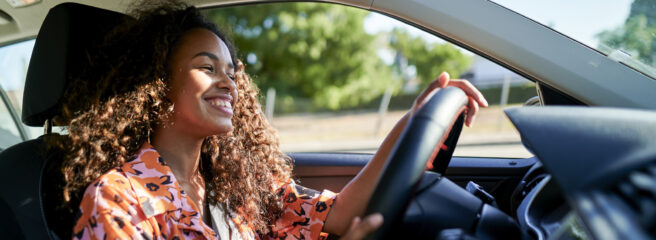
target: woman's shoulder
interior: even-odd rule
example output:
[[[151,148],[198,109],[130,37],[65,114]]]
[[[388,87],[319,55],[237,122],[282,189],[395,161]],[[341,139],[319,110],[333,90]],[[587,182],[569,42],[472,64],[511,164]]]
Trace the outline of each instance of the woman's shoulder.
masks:
[[[103,200],[109,200],[113,201],[122,200],[132,200],[135,196],[128,178],[120,168],[114,168],[102,175],[91,183],[87,188],[84,193],[82,201],[96,202]]]
[[[129,212],[130,206],[136,202],[135,194],[131,190],[130,184],[127,177],[117,167],[102,175],[91,183],[86,189],[79,206],[79,213],[74,229],[74,235],[81,235],[87,223],[95,223],[101,215],[110,213],[125,212]]]
[[[83,198],[91,197],[95,199],[100,197],[123,198],[134,198],[136,195],[133,185],[138,184],[153,177],[160,177],[169,173],[170,171],[164,162],[159,158],[159,154],[153,149],[149,145],[145,145],[140,151],[123,164],[104,173],[90,184],[85,191]]]

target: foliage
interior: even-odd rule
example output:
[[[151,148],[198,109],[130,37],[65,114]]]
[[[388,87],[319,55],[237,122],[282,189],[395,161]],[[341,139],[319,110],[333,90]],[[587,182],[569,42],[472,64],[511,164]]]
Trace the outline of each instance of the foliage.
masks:
[[[621,49],[646,64],[652,66],[656,66],[656,12],[656,8],[652,2],[645,0],[635,0],[631,7],[631,12],[626,20],[624,25],[612,30],[607,30],[598,34],[601,44],[616,49]]]
[[[416,66],[417,70],[417,77],[422,81],[421,89],[436,78],[442,71],[448,71],[452,78],[457,78],[468,69],[472,62],[472,57],[465,55],[458,49],[447,43],[434,43],[430,44],[420,37],[415,36],[411,36],[408,32],[401,29],[394,29],[392,32],[392,39],[390,44],[392,48],[398,51],[408,58],[408,64]]]
[[[353,107],[373,100],[381,96],[389,86],[394,93],[399,92],[403,83],[393,66],[387,64],[377,55],[380,49],[400,50],[409,60],[409,64],[416,66],[419,78],[425,82],[433,79],[442,71],[449,71],[453,76],[457,76],[469,66],[470,61],[456,49],[442,44],[429,44],[417,37],[413,37],[401,30],[395,30],[396,42],[391,44],[384,38],[390,34],[368,34],[364,28],[364,19],[370,13],[360,9],[334,4],[312,3],[274,3],[270,4],[248,5],[226,8],[205,10],[205,14],[223,29],[232,33],[232,38],[247,66],[246,70],[263,91],[275,87],[279,102],[288,105],[300,104],[307,105],[305,99],[311,99],[313,109],[332,109]]]
[[[354,105],[382,94],[388,84],[392,84],[390,70],[377,56],[374,36],[367,34],[364,30],[363,22],[368,12],[357,9],[328,4],[306,3],[249,5],[225,9],[210,10],[206,14],[225,28],[232,28],[234,40],[247,64],[247,71],[253,76],[261,89],[275,88],[280,96],[290,95],[294,97],[311,98],[316,106],[326,106],[334,109],[342,105]]]
[[[656,63],[653,55],[656,50],[656,26],[651,26],[647,25],[647,18],[643,15],[639,15],[628,18],[624,26],[608,31],[601,32],[598,36],[603,44],[615,49],[622,49],[638,59],[642,62],[653,66]]]

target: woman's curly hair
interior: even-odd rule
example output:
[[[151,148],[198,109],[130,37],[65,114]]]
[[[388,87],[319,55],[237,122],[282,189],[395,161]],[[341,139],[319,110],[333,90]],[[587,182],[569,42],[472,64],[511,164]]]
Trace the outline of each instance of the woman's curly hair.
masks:
[[[252,228],[263,234],[270,230],[271,213],[280,212],[283,203],[272,188],[291,179],[291,160],[279,150],[276,134],[263,115],[257,96],[258,92],[251,79],[244,71],[244,64],[236,59],[234,46],[215,25],[205,20],[197,9],[178,2],[167,1],[159,2],[148,1],[136,6],[132,12],[132,17],[110,32],[103,43],[90,56],[88,69],[75,78],[66,92],[61,115],[54,122],[68,122],[68,138],[64,143],[52,144],[68,152],[61,171],[65,182],[63,193],[65,201],[72,204],[79,200],[85,188],[104,173],[125,163],[146,142],[157,125],[165,122],[172,112],[172,102],[167,97],[169,83],[167,63],[182,35],[192,28],[203,28],[214,32],[228,47],[236,67],[235,80],[239,97],[234,107],[233,131],[225,135],[208,137],[203,141],[201,153],[201,173],[205,179],[207,192],[206,199],[210,204],[224,204],[244,218]]]

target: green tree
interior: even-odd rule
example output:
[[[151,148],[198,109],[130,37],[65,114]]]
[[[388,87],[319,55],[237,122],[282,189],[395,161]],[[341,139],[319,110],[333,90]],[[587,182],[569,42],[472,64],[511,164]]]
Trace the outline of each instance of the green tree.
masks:
[[[406,30],[395,28],[391,34],[391,41],[390,45],[392,49],[399,52],[408,59],[408,64],[416,66],[417,72],[417,76],[420,80],[422,84],[422,88],[435,79],[441,72],[445,71],[449,72],[452,78],[456,78],[469,68],[472,62],[472,57],[464,54],[458,49],[450,44],[446,43],[427,43],[423,38],[416,36],[411,36]]]
[[[226,8],[205,10],[204,14],[230,33],[240,53],[239,57],[245,61],[247,70],[261,89],[275,88],[280,99],[288,106],[298,105],[298,99],[311,99],[315,108],[328,108],[333,109],[356,106],[379,97],[389,88],[397,94],[402,86],[401,76],[394,69],[399,67],[385,64],[378,54],[379,49],[387,49],[403,55],[417,70],[417,77],[424,83],[431,82],[441,71],[448,71],[455,78],[470,66],[471,58],[449,44],[429,44],[421,38],[412,36],[403,30],[395,29],[390,33],[368,34],[364,28],[364,21],[369,12],[359,9],[336,4],[314,3],[274,3],[259,5],[249,5]],[[388,41],[391,35],[394,41]]]
[[[632,3],[630,13],[623,26],[614,29],[601,32],[597,36],[600,40],[600,48],[609,47],[613,49],[620,49],[628,53],[635,58],[648,65],[656,67],[656,5],[653,1],[647,0],[636,0]]]
[[[395,84],[390,68],[377,55],[374,35],[367,34],[364,30],[363,22],[368,12],[358,9],[332,4],[304,3],[277,3],[262,5],[251,5],[205,11],[206,15],[225,29],[231,30],[233,39],[240,52],[240,58],[245,60],[248,72],[252,75],[261,89],[275,88],[280,96],[287,96],[313,99],[314,107],[327,107],[333,109],[346,106],[353,106],[381,95],[389,84]]]

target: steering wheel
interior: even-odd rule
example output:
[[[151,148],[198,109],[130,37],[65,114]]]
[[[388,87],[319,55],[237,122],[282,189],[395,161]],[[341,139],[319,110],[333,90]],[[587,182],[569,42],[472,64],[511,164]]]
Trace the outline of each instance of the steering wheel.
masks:
[[[454,87],[439,89],[416,113],[407,123],[403,132],[399,137],[387,160],[385,167],[378,179],[377,184],[364,216],[377,212],[382,214],[384,218],[383,225],[367,238],[370,239],[383,239],[389,236],[391,230],[404,215],[405,210],[410,202],[414,189],[421,179],[426,168],[427,162],[433,159],[437,160],[433,163],[437,168],[437,172],[443,174],[453,153],[454,147],[461,130],[468,99],[466,95],[461,89]],[[452,141],[451,146],[444,148],[445,141]]]

